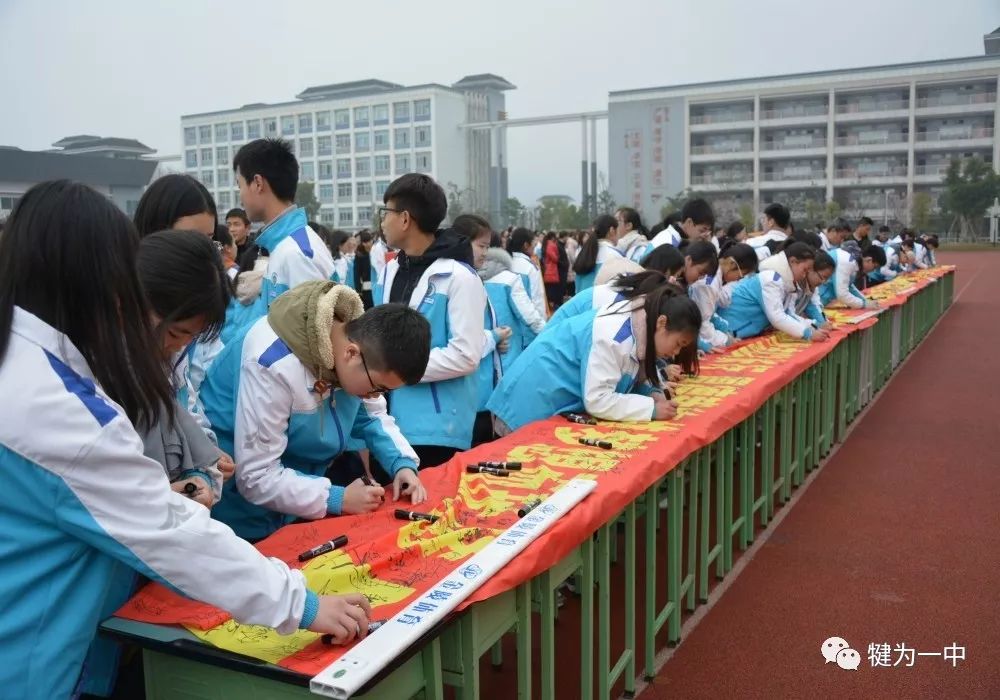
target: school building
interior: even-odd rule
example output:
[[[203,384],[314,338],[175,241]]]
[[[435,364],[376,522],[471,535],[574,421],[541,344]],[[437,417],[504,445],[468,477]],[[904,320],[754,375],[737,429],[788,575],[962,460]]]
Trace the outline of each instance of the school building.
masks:
[[[985,56],[620,91],[609,93],[610,181],[615,198],[640,210],[646,221],[657,221],[667,199],[685,191],[698,192],[710,199],[724,224],[749,205],[756,216],[768,202],[780,201],[801,212],[810,200],[821,205],[835,200],[848,216],[868,215],[877,221],[908,222],[915,193],[926,192],[935,209],[950,160],[980,156],[996,168],[1000,163],[1000,139],[995,128],[1000,119],[1000,27],[984,38]]]
[[[221,213],[240,202],[231,159],[243,144],[262,137],[282,137],[292,144],[300,165],[300,180],[313,182],[321,205],[320,222],[340,229],[355,230],[372,226],[373,215],[392,179],[409,172],[427,173],[447,188],[452,184],[474,208],[494,212],[507,196],[506,143],[489,132],[463,129],[459,125],[503,119],[506,115],[504,92],[516,87],[493,73],[467,76],[450,86],[435,83],[410,86],[374,79],[308,87],[292,101],[273,104],[256,103],[233,109],[181,116],[184,171],[202,181],[214,196]]]

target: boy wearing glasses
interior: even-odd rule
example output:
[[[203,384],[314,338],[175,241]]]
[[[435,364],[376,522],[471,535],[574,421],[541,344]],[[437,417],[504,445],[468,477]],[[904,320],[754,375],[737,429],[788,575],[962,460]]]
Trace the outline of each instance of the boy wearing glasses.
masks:
[[[427,497],[416,472],[420,461],[386,409],[383,393],[420,381],[427,367],[431,330],[425,317],[402,305],[392,304],[365,311],[355,290],[329,282],[305,282],[277,298],[266,315],[228,344],[210,369],[200,392],[206,414],[222,445],[234,455],[237,466],[212,514],[247,540],[258,541],[294,519],[367,512],[378,508],[384,497],[383,488],[359,478],[345,487],[335,486],[324,475],[333,460],[345,450],[366,447],[393,479],[393,500],[407,495],[414,505]]]
[[[423,467],[437,466],[449,460],[456,452],[470,447],[478,402],[476,375],[485,344],[483,328],[486,306],[485,288],[473,266],[472,250],[469,241],[452,230],[437,230],[447,213],[447,201],[443,189],[427,175],[407,174],[394,181],[384,195],[384,205],[379,211],[382,230],[389,245],[400,251],[397,257],[388,263],[373,288],[374,304],[402,303],[419,312],[429,321],[431,329],[431,350],[425,373],[418,384],[402,387],[391,392],[388,409],[419,456]]]

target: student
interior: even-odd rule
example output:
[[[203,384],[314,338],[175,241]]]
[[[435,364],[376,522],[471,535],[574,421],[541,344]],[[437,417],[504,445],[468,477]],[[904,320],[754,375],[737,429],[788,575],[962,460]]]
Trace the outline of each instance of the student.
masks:
[[[646,235],[647,231],[643,225],[639,213],[632,207],[622,207],[617,210],[615,215],[617,222],[617,239],[616,246],[625,258],[640,264],[642,259],[646,256],[649,243]]]
[[[822,244],[822,250],[827,252],[840,247],[843,242],[851,236],[852,229],[848,221],[843,218],[837,218],[827,227],[826,231],[819,234]]]
[[[340,230],[332,230],[326,239],[327,246],[333,256],[334,272],[330,279],[336,283],[354,287],[353,280],[353,259],[351,252],[353,246],[351,237],[347,232]]]
[[[370,279],[374,282],[379,279],[388,261],[387,257],[390,251],[385,241],[384,236],[380,230],[375,233],[373,242],[369,251],[369,256],[371,268],[370,273]]]
[[[139,235],[124,215],[104,196],[80,184],[58,181],[34,185],[19,201],[0,239],[0,446],[0,472],[10,496],[0,501],[0,521],[7,535],[0,564],[0,591],[8,602],[0,619],[0,639],[5,640],[0,682],[6,697],[61,698],[74,696],[87,681],[83,661],[106,606],[108,591],[116,588],[131,568],[189,597],[222,608],[242,623],[270,626],[287,635],[299,628],[332,634],[339,644],[365,634],[370,607],[363,595],[319,596],[308,590],[304,576],[277,559],[268,559],[208,516],[206,508],[171,490],[162,466],[143,455],[143,445],[133,425],[146,429],[164,412],[172,414],[173,396],[150,323],[150,311],[134,267]]]
[[[259,305],[256,312],[256,318],[263,315],[277,297],[304,281],[330,279],[334,271],[332,256],[320,237],[308,226],[305,210],[294,204],[299,174],[299,166],[288,142],[280,139],[258,139],[241,147],[233,159],[233,166],[242,201],[250,220],[265,223],[257,236],[256,245],[268,251],[267,271],[262,281]]]
[[[697,358],[694,346],[701,320],[697,306],[677,287],[668,283],[660,273],[648,271],[621,279],[618,284],[623,300],[598,310],[572,317],[541,336],[523,353],[504,376],[488,403],[488,408],[497,418],[498,433],[513,431],[531,422],[566,412],[586,412],[599,419],[622,421],[666,420],[676,415],[676,404],[665,395],[659,379],[657,359],[677,357],[687,372],[697,371]]]
[[[684,256],[685,263],[683,271],[677,281],[679,286],[685,289],[698,306],[702,316],[702,327],[699,332],[698,349],[702,352],[710,352],[715,346],[712,341],[718,342],[722,339],[715,332],[712,320],[717,302],[717,296],[713,283],[718,267],[718,258],[714,245],[705,239],[682,244],[680,251]]]
[[[141,237],[160,231],[171,229],[196,231],[210,238],[215,234],[217,219],[217,210],[213,198],[204,185],[189,175],[179,174],[169,174],[158,178],[148,187],[139,200],[134,217],[134,223]]]
[[[646,251],[647,255],[655,249],[663,245],[671,245],[678,247],[683,239],[699,239],[706,238],[714,228],[715,222],[714,213],[710,204],[703,199],[693,199],[686,202],[677,218],[677,222],[664,220],[664,229],[653,237]]]
[[[882,271],[887,266],[887,257],[885,251],[882,247],[875,245],[871,245],[868,250],[863,253],[862,260],[861,273],[866,286],[874,286],[888,281]]]
[[[533,244],[534,234],[527,229],[519,227],[513,230],[508,240],[507,249],[513,259],[513,270],[521,276],[523,286],[542,317],[547,319],[548,315],[545,298],[544,283],[540,270],[532,260],[530,251]]]
[[[260,540],[296,518],[316,519],[331,515],[364,513],[378,507],[383,490],[357,479],[344,489],[323,476],[331,462],[355,441],[362,441],[393,481],[395,500],[407,493],[417,504],[426,495],[417,476],[418,458],[386,411],[385,392],[420,380],[427,363],[430,330],[426,319],[401,304],[389,304],[364,312],[360,299],[351,289],[328,281],[305,282],[275,300],[267,315],[228,345],[212,367],[201,391],[205,410],[223,450],[234,449],[236,476],[226,484],[222,501],[213,509],[213,515],[248,540]]]
[[[359,294],[366,310],[373,306],[372,295],[373,281],[371,255],[375,238],[371,232],[366,229],[358,233],[358,244],[353,263],[353,287]]]
[[[765,208],[761,219],[763,235],[748,238],[746,242],[754,248],[760,260],[764,260],[772,254],[771,249],[767,244],[773,241],[779,244],[784,243],[788,237],[786,230],[790,223],[790,212],[783,204],[772,203]]]
[[[733,343],[735,337],[727,332],[727,324],[717,313],[718,308],[728,306],[733,286],[745,278],[757,273],[759,263],[755,250],[747,244],[734,243],[726,246],[718,260],[718,271],[703,281],[696,281],[690,288],[689,294],[698,306],[702,316],[702,324],[699,334],[699,349],[705,352],[725,347]]]
[[[554,310],[560,306],[565,297],[568,266],[568,259],[564,248],[558,240],[555,232],[551,231],[545,235],[542,244],[542,252],[540,259],[543,280],[549,309]]]
[[[749,235],[744,224],[739,219],[731,223],[727,228],[725,234],[725,238],[731,240],[736,243],[744,243]]]
[[[372,295],[376,305],[392,302],[405,303],[427,317],[431,325],[431,349],[426,371],[417,385],[402,387],[390,393],[390,411],[403,433],[419,455],[421,467],[437,466],[451,458],[456,452],[470,447],[477,401],[477,370],[483,354],[486,291],[474,268],[470,243],[452,230],[436,231],[447,212],[447,200],[443,190],[434,180],[424,174],[407,174],[394,181],[386,191],[380,214],[387,243],[400,250],[399,256],[388,263]]]
[[[236,259],[238,261],[252,244],[250,240],[250,221],[243,209],[237,207],[229,210],[226,215],[225,219],[225,223],[236,246]]]
[[[914,241],[921,245],[914,247],[918,257],[918,263],[923,263],[924,268],[936,266],[936,251],[939,247],[939,240],[938,236],[933,234],[920,237],[922,238],[918,241]]]
[[[872,244],[869,237],[873,224],[872,219],[866,216],[862,216],[859,220],[856,228],[853,234],[853,239],[862,252],[866,251]]]
[[[227,227],[222,225],[217,225],[215,234],[213,240],[220,255],[227,277],[230,282],[234,281],[239,271],[239,267],[237,263],[237,247]]]
[[[824,307],[835,301],[839,301],[849,308],[855,309],[872,308],[878,308],[878,303],[874,300],[868,299],[861,294],[854,281],[858,275],[860,255],[856,256],[842,247],[827,251],[834,262],[834,272],[831,278],[820,287],[819,291]]]
[[[794,306],[795,315],[809,321],[817,328],[827,331],[831,326],[823,310],[823,305],[819,292],[820,287],[827,282],[834,273],[835,267],[834,260],[828,252],[817,249],[813,267],[807,274],[804,282],[799,287],[795,295]]]
[[[617,239],[618,221],[611,215],[602,215],[595,220],[592,227],[592,232],[581,249],[574,264],[574,270],[576,274],[576,287],[577,293],[593,286],[595,278],[604,262],[625,256],[615,246]]]
[[[730,305],[718,309],[717,313],[726,323],[725,330],[742,339],[759,335],[771,327],[795,337],[815,341],[824,341],[829,337],[825,331],[816,329],[808,322],[789,313],[789,307],[798,286],[803,284],[814,263],[816,251],[805,243],[792,241],[786,248],[761,263],[759,273],[743,280],[732,287]]]

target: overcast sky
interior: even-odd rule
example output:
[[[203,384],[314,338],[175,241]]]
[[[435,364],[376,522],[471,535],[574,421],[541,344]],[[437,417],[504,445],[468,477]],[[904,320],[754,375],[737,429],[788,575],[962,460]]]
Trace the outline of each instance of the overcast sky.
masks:
[[[136,138],[164,154],[180,152],[179,115],[289,99],[309,85],[374,78],[409,84],[433,82],[449,84],[468,74],[495,72],[518,86],[507,96],[510,118],[606,109],[608,92],[614,90],[983,54],[982,36],[1000,25],[1000,0],[658,0],[574,1],[330,0],[196,0],[0,0],[0,144],[41,150],[63,136],[82,133]],[[564,193],[579,197],[580,127],[576,124],[509,130],[510,191],[527,204],[543,194]],[[606,127],[599,124],[599,169],[607,168]]]

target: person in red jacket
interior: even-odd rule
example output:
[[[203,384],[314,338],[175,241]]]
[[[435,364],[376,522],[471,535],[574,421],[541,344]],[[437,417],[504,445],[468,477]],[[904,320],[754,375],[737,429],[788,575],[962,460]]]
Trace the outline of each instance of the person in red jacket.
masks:
[[[554,312],[562,303],[565,297],[568,268],[568,258],[564,248],[557,238],[555,231],[548,231],[542,242],[541,265],[547,300],[549,305],[550,312]]]

